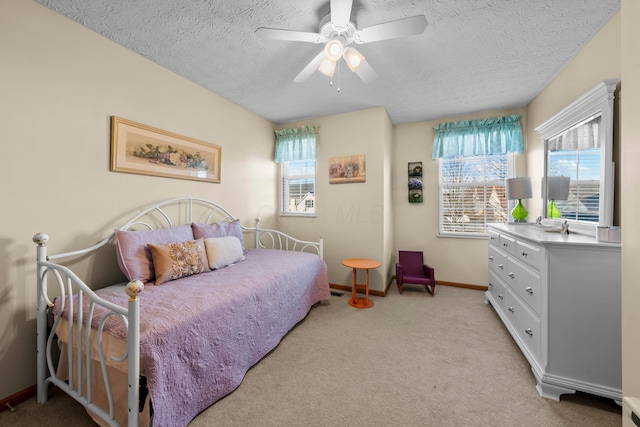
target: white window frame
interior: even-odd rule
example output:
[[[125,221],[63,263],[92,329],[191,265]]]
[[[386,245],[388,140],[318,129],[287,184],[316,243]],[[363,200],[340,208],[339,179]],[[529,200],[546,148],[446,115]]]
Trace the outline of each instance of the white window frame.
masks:
[[[444,214],[443,209],[444,205],[443,194],[443,190],[444,186],[442,176],[443,166],[443,161],[448,160],[440,158],[438,161],[438,192],[439,196],[438,213],[438,237],[470,238],[487,238],[487,222],[485,217],[484,228],[484,232],[445,231],[444,226]],[[505,178],[507,178],[515,176],[515,153],[506,153],[507,169]],[[461,186],[472,186],[476,187],[481,186],[505,186],[504,180],[496,180],[494,181],[488,181],[483,184],[475,183],[471,183]],[[509,221],[509,213],[512,207],[512,203],[509,203],[506,212],[505,222]],[[471,156],[467,159],[475,161],[479,157],[489,157],[487,156]]]
[[[280,162],[280,177],[279,181],[280,185],[280,192],[279,196],[280,204],[280,216],[292,216],[315,217],[317,204],[316,183],[317,161],[313,160],[313,172],[301,175],[289,175],[289,163],[297,163],[303,161],[285,162]],[[293,211],[289,209],[290,203],[289,191],[290,187],[290,180],[304,179],[313,181],[313,212],[299,211]],[[307,204],[306,200],[301,200],[299,203]]]

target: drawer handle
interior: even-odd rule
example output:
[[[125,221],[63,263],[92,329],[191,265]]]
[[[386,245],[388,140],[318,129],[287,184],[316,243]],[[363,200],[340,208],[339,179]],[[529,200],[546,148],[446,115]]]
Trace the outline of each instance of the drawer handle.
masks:
[[[490,286],[488,287],[493,287],[493,285],[490,281],[488,285]]]
[[[529,287],[525,288],[525,290],[528,294],[532,295],[533,294],[533,290],[532,287]]]
[[[529,336],[533,336],[533,333],[531,329],[529,328],[528,327],[525,331],[525,333],[529,335]]]
[[[529,256],[528,255],[527,252],[522,252],[522,256],[525,257]]]
[[[493,256],[489,256],[489,260],[493,260]]]
[[[504,299],[504,298],[503,294],[499,294],[501,295],[498,295],[498,298],[502,300]]]
[[[495,237],[491,236],[490,239],[491,240],[495,240]]]
[[[508,276],[512,278],[516,277],[514,276],[516,275],[512,272],[511,272],[507,274],[509,275]]]
[[[508,247],[509,245],[507,243],[503,243],[504,248],[505,247]]]
[[[513,307],[509,307],[508,310],[509,311],[512,313],[514,313],[514,308]]]
[[[498,268],[503,269],[504,269],[504,265],[503,264],[499,264],[498,267]]]

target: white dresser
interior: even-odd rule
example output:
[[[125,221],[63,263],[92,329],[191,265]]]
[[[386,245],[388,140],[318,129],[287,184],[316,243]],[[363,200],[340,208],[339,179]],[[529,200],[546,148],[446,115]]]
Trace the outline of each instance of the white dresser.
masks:
[[[622,401],[621,354],[621,267],[620,244],[598,242],[593,238],[576,234],[565,234],[546,232],[529,224],[491,224],[489,228],[489,288],[485,295],[486,301],[492,305],[530,364],[537,381],[537,390],[541,396],[557,400],[563,394],[581,391],[613,399],[618,403]]]

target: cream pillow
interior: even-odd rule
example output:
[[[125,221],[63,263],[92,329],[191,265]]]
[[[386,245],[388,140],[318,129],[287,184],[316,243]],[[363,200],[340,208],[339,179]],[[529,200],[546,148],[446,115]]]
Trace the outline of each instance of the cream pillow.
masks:
[[[231,236],[224,237],[208,238],[204,240],[207,257],[209,264],[209,268],[214,269],[224,267],[234,263],[245,259],[243,253],[242,245],[238,238]]]

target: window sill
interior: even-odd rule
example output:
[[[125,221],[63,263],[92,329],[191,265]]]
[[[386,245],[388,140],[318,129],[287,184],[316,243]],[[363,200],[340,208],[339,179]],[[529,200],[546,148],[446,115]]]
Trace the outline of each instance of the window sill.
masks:
[[[474,239],[484,239],[484,240],[488,239],[488,234],[486,233],[438,233],[437,236],[439,238],[451,238]]]
[[[306,218],[316,218],[317,216],[314,212],[314,214],[291,213],[280,213],[279,217],[287,217]]]

